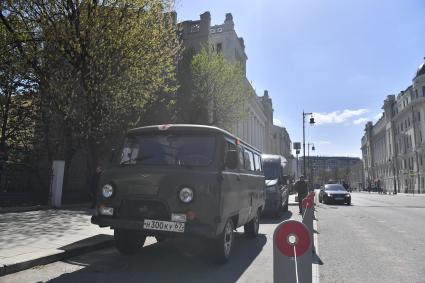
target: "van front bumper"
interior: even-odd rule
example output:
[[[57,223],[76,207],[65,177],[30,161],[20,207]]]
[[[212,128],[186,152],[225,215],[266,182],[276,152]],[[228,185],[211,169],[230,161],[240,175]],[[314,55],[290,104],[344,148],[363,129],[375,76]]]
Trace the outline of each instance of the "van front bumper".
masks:
[[[212,238],[216,236],[214,227],[211,225],[186,222],[185,225],[185,231],[181,233],[175,232],[153,230],[143,229],[143,220],[138,221],[134,220],[130,220],[118,219],[111,217],[95,215],[91,217],[91,223],[95,224],[101,227],[109,227],[112,229],[123,229],[143,231],[147,236],[166,235],[172,237],[176,237],[197,236],[201,237]]]

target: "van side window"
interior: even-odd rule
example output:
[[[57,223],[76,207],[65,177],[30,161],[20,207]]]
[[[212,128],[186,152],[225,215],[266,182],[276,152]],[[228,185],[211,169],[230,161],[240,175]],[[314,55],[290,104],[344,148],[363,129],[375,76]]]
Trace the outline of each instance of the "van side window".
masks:
[[[254,159],[253,154],[252,152],[246,149],[244,150],[245,168],[245,169],[251,171],[255,171],[254,163]]]
[[[244,151],[242,147],[240,146],[238,146],[238,150],[239,162],[240,167],[238,168],[244,168]]]
[[[231,141],[226,139],[227,147],[227,151],[230,150],[236,150],[236,145],[235,143]]]
[[[254,155],[255,171],[260,172],[262,171],[261,160],[260,156],[258,154],[254,154]]]

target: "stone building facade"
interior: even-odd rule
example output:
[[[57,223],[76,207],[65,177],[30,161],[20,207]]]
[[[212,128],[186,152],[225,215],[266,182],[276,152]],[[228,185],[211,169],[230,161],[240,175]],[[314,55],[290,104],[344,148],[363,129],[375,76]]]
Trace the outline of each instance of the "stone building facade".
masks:
[[[285,129],[273,125],[273,106],[267,90],[265,90],[263,96],[254,96],[250,98],[245,108],[246,117],[234,123],[231,128],[231,132],[260,150],[265,153],[284,155],[287,159],[291,158],[290,150],[291,144],[290,138]],[[226,13],[224,24],[211,26],[211,16],[209,12],[202,13],[199,20],[179,22],[183,45],[187,48],[191,48],[196,52],[200,51],[205,44],[212,44],[217,52],[222,52],[223,56],[231,63],[240,62],[246,72],[246,62],[248,58],[245,52],[245,46],[243,38],[239,37],[235,31],[233,18],[232,14]],[[245,83],[255,92],[247,78]],[[283,144],[276,144],[279,142]]]
[[[366,186],[377,187],[389,192],[424,193],[425,189],[425,142],[424,138],[425,130],[425,62],[418,69],[413,79],[412,84],[405,90],[396,95],[388,95],[382,108],[384,112],[382,116],[375,124],[368,122],[365,127],[365,133],[361,141],[361,146],[364,164],[364,181]]]

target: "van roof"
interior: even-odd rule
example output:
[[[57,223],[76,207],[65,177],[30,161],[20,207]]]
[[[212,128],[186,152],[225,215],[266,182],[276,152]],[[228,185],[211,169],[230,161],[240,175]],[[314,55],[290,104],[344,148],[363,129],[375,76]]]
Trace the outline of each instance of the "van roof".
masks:
[[[202,125],[194,124],[165,124],[163,125],[153,125],[135,128],[128,130],[126,134],[135,134],[153,132],[163,132],[171,129],[173,131],[186,131],[186,130],[203,132],[220,133],[232,137],[241,141],[245,145],[251,148],[261,154],[261,151],[227,131],[217,127],[213,126]]]
[[[264,154],[261,155],[263,161],[280,162],[284,167],[287,163],[287,162],[286,158],[280,155]]]

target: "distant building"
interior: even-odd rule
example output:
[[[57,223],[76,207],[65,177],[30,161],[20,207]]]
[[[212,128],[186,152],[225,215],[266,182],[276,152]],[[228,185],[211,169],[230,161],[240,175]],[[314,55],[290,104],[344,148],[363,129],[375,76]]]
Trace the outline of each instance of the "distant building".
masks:
[[[291,147],[292,143],[289,135],[286,128],[274,125],[272,126],[271,141],[271,152],[285,157],[287,161],[287,165],[285,169],[285,174],[295,176],[293,169],[293,165],[292,161],[293,157],[291,153]]]
[[[325,183],[331,180],[337,182],[349,182],[349,177],[352,166],[361,162],[361,159],[356,157],[349,157],[327,156],[311,156],[306,158],[306,174],[309,179],[313,179],[315,183]],[[299,162],[300,172],[304,171],[303,170],[303,157],[300,157]]]
[[[365,127],[365,133],[361,141],[361,146],[364,163],[364,181],[367,186],[374,187],[379,187],[388,192],[395,192],[424,193],[425,189],[425,167],[424,163],[425,155],[425,144],[424,140],[425,128],[425,62],[418,69],[413,79],[413,83],[406,90],[402,91],[397,95],[388,95],[382,108],[384,111],[383,115],[375,124],[368,122]]]
[[[288,159],[291,157],[290,152],[291,141],[285,129],[273,125],[273,104],[266,89],[263,96],[255,96],[250,98],[246,106],[245,113],[247,113],[247,117],[239,121],[235,121],[230,130],[236,135],[265,153],[280,154],[284,156]],[[183,44],[187,48],[193,48],[194,52],[199,52],[204,44],[211,43],[217,52],[221,52],[228,61],[232,63],[240,62],[246,72],[246,62],[248,58],[245,52],[245,47],[243,38],[238,36],[234,28],[234,23],[232,13],[226,13],[224,24],[211,26],[211,16],[209,12],[202,13],[199,20],[179,22]],[[255,92],[248,80],[246,79],[246,84]],[[282,142],[282,144],[275,144],[278,142]]]

